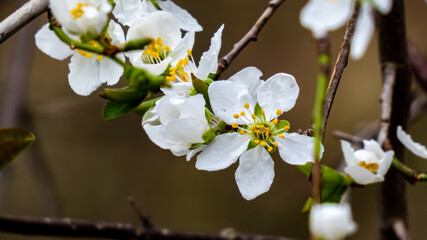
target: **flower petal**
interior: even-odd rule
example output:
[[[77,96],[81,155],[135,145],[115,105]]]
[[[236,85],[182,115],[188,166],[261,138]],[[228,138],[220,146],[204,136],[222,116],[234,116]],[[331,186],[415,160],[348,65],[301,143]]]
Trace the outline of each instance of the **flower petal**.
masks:
[[[203,120],[203,119],[206,120],[205,113],[205,99],[204,99],[202,94],[199,94],[188,97],[182,106],[180,118],[186,118],[190,117]]]
[[[203,143],[204,141],[202,137],[203,133],[209,129],[209,127],[207,124],[206,119],[202,122],[201,119],[191,118],[182,118],[184,119],[179,119],[171,121],[168,123],[165,129],[165,137],[172,149],[183,148],[187,150],[191,147],[192,144]]]
[[[156,125],[156,126],[148,124],[144,124],[143,127],[146,133],[152,142],[159,146],[160,148],[165,149],[169,149],[170,147],[165,139],[164,135],[165,131],[165,125]]]
[[[364,149],[368,151],[372,152],[376,155],[378,159],[381,159],[383,157],[384,153],[384,152],[378,142],[374,140],[363,140]]]
[[[188,55],[188,51],[186,50],[190,50],[193,48],[195,37],[195,33],[193,32],[187,32],[181,42],[173,49],[171,54],[170,55],[173,59],[172,63],[171,61],[172,66],[175,66],[177,64],[180,59],[185,59]]]
[[[191,88],[193,88],[193,86],[191,82],[180,82],[174,83],[176,82],[170,82],[170,88],[168,87],[164,87],[160,89],[165,95],[169,95],[174,94],[188,97],[190,93]]]
[[[216,81],[209,85],[208,92],[212,108],[216,116],[223,120],[225,122],[230,125],[235,122],[241,124],[248,124],[243,118],[235,119],[232,115],[238,113],[245,110],[244,105],[245,103],[249,103],[249,109],[253,112],[256,103],[249,93],[247,89],[243,86],[239,84],[233,82],[227,81]],[[250,112],[245,115],[250,116]]]
[[[242,135],[235,133],[227,133],[219,135],[210,143],[202,153],[198,155],[196,164],[196,168],[200,170],[213,171],[224,169],[228,167],[232,164],[236,162],[240,155],[244,153],[246,150],[250,141],[250,137],[246,135]]]
[[[391,0],[373,0],[373,4],[374,4],[378,11],[384,15],[389,13],[391,9],[393,1]]]
[[[374,21],[374,17],[372,14],[372,9],[369,2],[364,2],[361,7],[361,11],[359,17],[357,21],[356,29],[352,40],[351,49],[351,57],[356,60],[361,58],[365,53],[370,42],[374,34],[375,26]]]
[[[201,145],[201,146],[193,150],[192,150],[187,154],[186,159],[188,161],[190,161],[193,156],[202,151],[208,146],[206,145]]]
[[[337,29],[344,25],[351,16],[354,4],[354,0],[336,0],[332,1],[322,0],[310,0],[305,6],[302,10],[300,16],[300,21],[302,25],[306,28],[310,29],[317,38],[324,37],[328,31],[332,31]]]
[[[142,0],[142,10],[141,14],[144,18],[145,17],[154,12],[159,11],[153,4],[151,0]]]
[[[136,51],[127,53],[127,54],[132,65],[139,67],[145,70],[154,75],[159,75],[163,73],[166,69],[173,59],[170,57],[168,57],[159,63],[155,64],[149,64],[143,63],[142,58],[141,60],[142,52],[143,51]]]
[[[394,154],[394,152],[392,151],[389,151],[385,152],[382,159],[381,159],[379,164],[378,175],[385,176],[390,167],[391,166]]]
[[[400,142],[414,154],[422,158],[427,159],[427,148],[419,143],[413,141],[410,135],[405,132],[400,125],[397,128],[397,136]]]
[[[266,118],[269,120],[273,119],[277,116],[276,112],[279,108],[282,112],[286,112],[293,108],[295,104],[299,94],[299,87],[296,82],[295,78],[291,75],[283,73],[278,73],[273,76],[266,81],[259,89],[258,100],[259,106],[265,110]]]
[[[115,6],[112,12],[113,14],[121,24],[128,26],[132,25],[138,18],[141,18],[142,6],[141,0],[115,0]]]
[[[103,57],[102,60],[99,60],[99,65],[100,63],[99,69],[100,79],[102,83],[106,83],[109,85],[113,85],[117,83],[122,75],[124,71],[123,67],[117,63],[110,59],[106,57]],[[117,56],[121,59],[124,60],[124,55],[121,53],[116,55]]]
[[[83,96],[87,96],[99,87],[102,83],[100,77],[100,67],[99,60],[95,57],[90,58],[84,57],[76,53],[71,58],[69,65],[70,72],[68,76],[70,86],[74,91],[76,93]]]
[[[246,152],[240,157],[239,166],[236,170],[235,175],[236,182],[243,197],[247,200],[251,200],[264,193],[269,190],[275,176],[274,171],[274,163],[269,153],[262,147],[258,145],[257,147],[251,149]]]
[[[284,133],[285,139],[279,138],[274,138],[278,144],[279,153],[282,159],[286,162],[293,165],[304,165],[309,162],[313,162],[314,160],[313,154],[314,150],[314,138],[308,136],[302,135],[295,133],[287,134],[289,133]],[[321,154],[323,154],[323,145],[321,149]]]
[[[58,38],[54,32],[49,29],[49,23],[47,23],[36,33],[35,38],[35,42],[37,47],[43,52],[53,58],[59,60],[63,60],[72,55],[74,53],[73,52],[68,45],[64,43]]]
[[[342,140],[341,141],[341,146],[345,161],[346,161],[347,166],[352,166],[356,164],[356,161],[354,157],[354,149],[352,148],[350,143],[346,141]]]
[[[182,29],[189,32],[192,31],[198,32],[203,30],[202,26],[198,23],[196,19],[191,16],[185,9],[183,9],[175,4],[171,1],[169,0],[165,0],[167,1],[157,1],[157,2],[162,10],[169,12],[176,17],[181,29]]]
[[[210,73],[216,73],[218,66],[218,56],[221,48],[222,32],[224,28],[224,23],[217,31],[211,39],[211,43],[210,47],[208,51],[204,52],[199,62],[199,65],[197,71],[197,77],[200,79],[206,79]]]
[[[125,42],[125,37],[124,32],[121,26],[114,21],[115,20],[110,20],[107,30],[107,32],[108,34],[111,39],[111,43],[117,45],[121,44]]]
[[[258,68],[254,67],[246,67],[229,78],[228,81],[231,81],[235,83],[241,84],[241,85],[246,87],[253,98],[253,99],[257,99],[258,94],[258,90],[261,85],[263,82],[260,78],[263,74]]]
[[[384,177],[380,175],[376,175],[368,170],[358,165],[353,165],[355,166],[348,166],[343,170],[348,174],[354,179],[356,183],[363,185],[365,185],[377,182],[384,181]]]
[[[170,121],[175,120],[179,118],[181,113],[181,109],[186,99],[185,97],[177,95],[166,95],[156,102],[156,105],[154,109],[159,117],[161,123],[165,125],[169,123]]]

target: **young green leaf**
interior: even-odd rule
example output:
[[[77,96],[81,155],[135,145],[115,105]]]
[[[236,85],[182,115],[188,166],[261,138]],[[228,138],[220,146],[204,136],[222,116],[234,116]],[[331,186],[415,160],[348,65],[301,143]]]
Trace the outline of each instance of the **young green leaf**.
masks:
[[[16,128],[10,128],[8,129],[0,129],[0,169],[8,164],[23,150],[28,146],[36,140],[34,134],[25,130]]]
[[[119,117],[130,111],[134,110],[140,103],[139,101],[135,102],[123,103],[114,102],[109,100],[110,101],[107,101],[104,107],[103,114],[104,118],[108,120],[111,120]]]

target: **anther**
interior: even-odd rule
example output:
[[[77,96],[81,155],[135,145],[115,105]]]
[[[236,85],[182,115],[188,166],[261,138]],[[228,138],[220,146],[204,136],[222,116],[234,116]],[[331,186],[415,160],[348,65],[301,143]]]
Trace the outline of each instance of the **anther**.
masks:
[[[244,130],[240,130],[239,132],[242,136],[243,134],[244,136],[245,132]]]
[[[235,114],[232,116],[236,119],[238,119],[239,118],[239,114]]]
[[[279,134],[278,137],[280,138],[284,138],[284,135],[283,134]]]
[[[192,54],[192,53],[191,49],[188,49],[187,51],[187,55],[191,56]]]
[[[251,115],[252,119],[254,119],[255,121],[256,118],[255,114],[253,114]]]
[[[275,119],[271,122],[275,125],[277,124],[279,120],[277,119]]]
[[[244,108],[249,109],[249,105],[250,107],[249,103],[246,102],[244,105]]]
[[[265,141],[263,141],[259,144],[262,146],[266,146],[267,145]]]
[[[238,124],[236,123],[234,123],[230,126],[232,126],[232,128],[238,128]]]
[[[281,115],[282,113],[283,112],[279,109],[277,109],[276,114],[277,115]]]
[[[273,147],[269,146],[271,147],[268,147],[267,151],[270,152],[273,150]]]
[[[259,144],[260,142],[260,140],[256,139],[254,141],[255,144]]]
[[[265,115],[265,111],[262,109],[261,108],[261,112],[264,116]]]
[[[279,144],[275,141],[274,140],[273,144],[276,148],[278,145]]]
[[[283,129],[286,131],[287,131],[291,128],[289,126],[285,126]]]
[[[240,114],[241,116],[245,116],[245,112],[243,110]]]

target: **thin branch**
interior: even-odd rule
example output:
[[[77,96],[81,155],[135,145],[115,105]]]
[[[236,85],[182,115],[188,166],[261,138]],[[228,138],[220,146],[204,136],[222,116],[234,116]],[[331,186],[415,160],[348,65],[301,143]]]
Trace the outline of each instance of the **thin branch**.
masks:
[[[211,234],[191,233],[179,232],[166,229],[147,229],[143,227],[131,225],[127,223],[109,222],[93,222],[77,220],[66,218],[61,219],[51,218],[13,217],[11,216],[0,216],[0,232],[4,232],[28,235],[71,237],[99,238],[114,239],[129,239],[134,238],[155,240],[168,239],[172,239],[179,240],[183,239],[198,240],[228,240],[232,239],[237,240],[291,240],[293,238],[254,235],[250,235],[227,231],[228,232],[215,235]]]
[[[333,136],[337,138],[338,139],[347,141],[353,145],[359,147],[357,148],[362,148],[363,146],[363,138],[340,131],[336,131],[338,130],[334,131],[333,132]]]
[[[128,197],[128,201],[131,206],[140,219],[144,227],[148,229],[153,229],[153,225],[146,215],[145,217],[141,210],[137,205],[135,201],[134,197],[130,196]]]
[[[49,0],[30,0],[20,8],[0,23],[0,44],[6,40],[38,16],[45,12],[48,8]]]
[[[226,69],[227,69],[230,64],[243,49],[252,41],[256,41],[258,35],[261,30],[271,17],[277,9],[285,0],[270,0],[267,8],[258,19],[251,29],[246,33],[240,41],[234,44],[233,49],[219,60],[218,64],[217,77]]]
[[[327,91],[323,109],[323,133],[324,133],[332,105],[338,86],[345,68],[347,66],[351,45],[351,41],[353,37],[355,30],[356,25],[360,10],[360,4],[357,3],[350,19],[348,20],[344,37],[334,69],[329,84]]]
[[[412,70],[419,84],[423,89],[426,93],[427,91],[427,59],[411,41],[408,41],[407,52],[408,50],[409,63]]]

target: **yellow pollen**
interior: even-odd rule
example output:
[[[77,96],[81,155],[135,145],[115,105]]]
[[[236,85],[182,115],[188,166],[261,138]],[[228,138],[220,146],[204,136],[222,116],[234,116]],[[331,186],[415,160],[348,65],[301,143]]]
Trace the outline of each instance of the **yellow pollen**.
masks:
[[[84,15],[84,11],[83,11],[82,7],[88,6],[88,4],[86,4],[78,3],[76,8],[75,8],[71,10],[70,9],[70,13],[74,18],[74,20],[78,20],[77,19],[82,17]]]
[[[379,166],[377,163],[371,163],[367,164],[366,162],[362,161],[358,163],[358,165],[370,171],[371,172],[376,172],[378,170]]]
[[[249,109],[249,105],[250,107],[249,103],[246,102],[244,105],[244,108]]]
[[[269,146],[271,147],[268,147],[267,151],[270,152],[273,150],[273,147]]]
[[[265,136],[268,137],[270,136],[270,133],[269,132],[265,132]]]
[[[190,56],[192,55],[192,53],[191,49],[188,49],[187,51],[187,55]]]
[[[243,134],[244,136],[245,132],[244,130],[240,130],[239,132],[242,136]]]
[[[278,145],[279,144],[275,141],[274,140],[273,144],[276,148]]]
[[[171,50],[169,46],[163,46],[164,43],[160,37],[158,37],[157,40],[154,41],[149,44],[145,50],[144,49],[143,55],[148,55],[152,57],[153,58],[158,58],[160,57],[165,58],[166,56]]]
[[[277,119],[275,119],[271,122],[275,125],[277,124],[279,120]]]
[[[252,119],[254,119],[255,121],[256,118],[255,114],[253,114],[251,115]]]
[[[252,133],[252,131],[250,131],[246,133],[248,134],[246,135],[251,135]]]
[[[231,128],[237,128],[238,126],[238,124],[237,123],[233,123],[231,126],[233,127]]]
[[[98,55],[97,58],[98,60],[102,60],[103,58],[103,56],[102,55]]]
[[[265,111],[262,109],[261,108],[261,112],[264,116],[265,115]]]
[[[283,134],[279,134],[278,137],[280,138],[284,138],[284,135]]]
[[[241,116],[245,116],[245,112],[243,110],[240,114]]]
[[[277,109],[276,114],[277,115],[281,115],[282,113],[283,112],[279,109]]]
[[[291,128],[289,126],[285,126],[283,129],[286,131],[287,131]]]
[[[256,139],[254,141],[255,144],[259,144],[260,142],[260,140]]]
[[[238,119],[239,118],[239,114],[235,114],[232,116],[236,119]]]
[[[263,141],[259,144],[262,146],[266,146],[267,145],[265,141]]]

